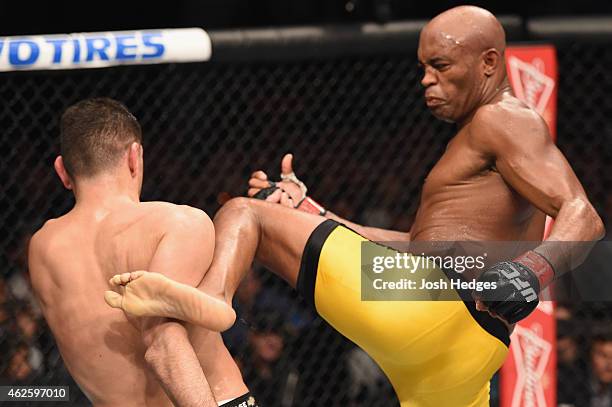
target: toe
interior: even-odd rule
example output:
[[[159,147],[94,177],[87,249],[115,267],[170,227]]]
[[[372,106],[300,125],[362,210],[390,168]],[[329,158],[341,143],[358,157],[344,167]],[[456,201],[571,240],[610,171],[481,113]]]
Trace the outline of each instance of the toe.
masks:
[[[114,275],[109,281],[110,284],[116,286],[121,284],[121,276],[117,274],[118,275]]]
[[[104,296],[106,303],[110,306],[114,308],[121,308],[122,300],[122,296],[119,294],[113,291],[105,291]]]
[[[127,272],[126,273],[122,273],[120,276],[121,284],[126,284],[131,281],[131,273]]]
[[[131,281],[135,280],[139,278],[143,275],[144,275],[145,271],[141,270],[133,272],[130,273],[130,281]]]

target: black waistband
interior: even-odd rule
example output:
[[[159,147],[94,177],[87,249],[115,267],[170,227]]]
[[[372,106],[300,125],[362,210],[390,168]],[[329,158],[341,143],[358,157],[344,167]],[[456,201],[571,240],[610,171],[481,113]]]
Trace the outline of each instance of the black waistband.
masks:
[[[341,225],[337,222],[332,220],[327,220],[318,225],[309,237],[305,246],[301,261],[300,269],[297,282],[296,289],[306,302],[315,307],[314,297],[317,272],[319,260],[322,248],[328,237],[336,227]]]
[[[223,404],[219,407],[259,407],[259,405],[255,399],[248,391],[246,394]]]

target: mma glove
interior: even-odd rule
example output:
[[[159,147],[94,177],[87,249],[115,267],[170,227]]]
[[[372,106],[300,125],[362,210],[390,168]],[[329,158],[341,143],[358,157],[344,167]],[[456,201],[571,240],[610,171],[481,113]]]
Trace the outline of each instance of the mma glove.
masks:
[[[325,208],[323,207],[307,195],[307,187],[302,181],[297,178],[294,172],[287,174],[281,174],[281,181],[291,182],[299,186],[302,195],[298,202],[294,207],[295,208],[302,211],[322,216],[325,216],[326,212]],[[278,189],[276,182],[270,182],[271,186],[263,189],[256,193],[252,198],[264,200]]]
[[[479,292],[474,291],[473,296],[484,303],[490,312],[498,315],[510,324],[516,323],[529,315],[539,304],[538,293],[554,279],[554,269],[546,258],[534,251],[529,251],[512,261],[506,261],[495,264],[479,276],[478,281],[482,282],[495,283],[496,288]]]

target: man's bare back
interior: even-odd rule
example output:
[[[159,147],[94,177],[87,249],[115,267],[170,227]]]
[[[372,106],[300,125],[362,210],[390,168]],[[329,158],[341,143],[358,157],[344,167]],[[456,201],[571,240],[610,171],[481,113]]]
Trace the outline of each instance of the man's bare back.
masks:
[[[169,405],[169,401],[153,374],[146,368],[144,356],[145,351],[139,331],[128,321],[123,313],[108,307],[100,295],[108,288],[108,280],[115,274],[149,267],[168,222],[184,217],[188,218],[195,209],[160,202],[148,203],[119,202],[115,205],[94,210],[76,208],[65,216],[48,222],[34,237],[31,244],[31,269],[32,283],[41,303],[44,314],[52,330],[68,369],[90,399],[97,405]],[[233,363],[218,334],[192,332],[200,340],[192,342],[203,366]],[[208,368],[207,377],[213,388],[225,393],[218,396],[227,399],[238,395],[229,393],[232,377],[238,380],[233,389],[241,389],[240,373],[236,371],[225,371],[222,386],[214,382],[214,372]],[[194,275],[191,280],[183,278],[181,282],[194,286],[199,283],[202,275]],[[212,258],[212,247],[207,253]]]
[[[136,118],[121,103],[105,98],[83,100],[68,108],[61,118],[61,155],[56,158],[54,167],[64,186],[74,192],[76,202],[70,213],[49,221],[32,238],[29,250],[29,266],[33,288],[69,371],[93,403],[100,406],[132,405],[139,406],[175,405],[180,406],[217,406],[216,400],[233,399],[248,392],[237,367],[224,345],[218,332],[232,326],[235,313],[223,300],[223,293],[207,293],[208,287],[199,294],[215,310],[213,323],[204,326],[217,332],[184,325],[166,318],[129,318],[106,305],[103,293],[112,285],[109,281],[113,275],[145,268],[191,286],[199,285],[212,260],[215,237],[212,221],[202,210],[163,202],[139,202],[143,173],[142,133]]]
[[[168,400],[152,375],[145,367],[144,348],[138,331],[121,313],[111,312],[99,296],[108,285],[107,281],[115,273],[135,264],[146,265],[150,260],[161,232],[144,234],[147,224],[152,228],[151,222],[143,221],[144,211],[132,205],[120,205],[129,207],[129,212],[116,209],[89,213],[75,210],[60,218],[48,221],[45,225],[32,239],[30,253],[32,283],[39,299],[46,319],[53,332],[68,369],[92,402],[99,405],[109,405],[125,403],[128,395],[137,404],[168,405]],[[116,372],[122,372],[121,380],[117,380]]]

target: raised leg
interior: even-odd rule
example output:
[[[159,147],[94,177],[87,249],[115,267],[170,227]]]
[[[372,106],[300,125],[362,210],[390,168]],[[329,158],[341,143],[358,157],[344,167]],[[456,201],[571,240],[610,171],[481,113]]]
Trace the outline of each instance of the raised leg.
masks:
[[[326,219],[320,217],[261,201],[245,198],[237,198],[228,202],[217,214],[214,219],[216,238],[213,262],[197,289],[174,281],[160,274],[140,271],[113,276],[111,280],[114,290],[105,292],[105,300],[111,306],[136,316],[161,316],[179,319],[217,331],[225,330],[234,323],[235,314],[231,307],[232,298],[241,280],[250,269],[251,264],[255,258],[289,283],[292,287],[296,286],[303,251],[307,241],[314,229]],[[225,298],[226,302],[219,300],[203,291]]]
[[[296,286],[302,255],[307,241],[315,228],[325,220],[324,218],[263,201],[245,198],[236,198],[225,204],[214,218],[216,241],[213,261],[200,286],[214,287],[219,293],[223,292],[227,301],[230,302],[241,280],[249,270],[255,258],[276,274],[288,282],[292,287]]]

